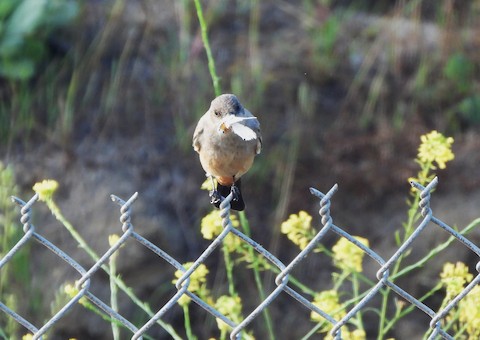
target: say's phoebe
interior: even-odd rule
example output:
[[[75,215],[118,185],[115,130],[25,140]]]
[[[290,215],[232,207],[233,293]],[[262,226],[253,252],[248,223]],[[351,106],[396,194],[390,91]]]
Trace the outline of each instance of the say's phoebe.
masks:
[[[240,179],[250,168],[256,155],[261,152],[262,142],[259,121],[246,109],[240,103],[236,96],[232,94],[223,94],[213,100],[208,111],[201,117],[196,127],[193,137],[193,149],[198,152],[201,164],[206,173],[206,175],[217,180],[217,188],[210,191],[211,203],[218,208],[223,198],[233,191],[233,199],[231,203],[231,208],[239,211],[244,210],[245,204],[242,197],[240,185]]]

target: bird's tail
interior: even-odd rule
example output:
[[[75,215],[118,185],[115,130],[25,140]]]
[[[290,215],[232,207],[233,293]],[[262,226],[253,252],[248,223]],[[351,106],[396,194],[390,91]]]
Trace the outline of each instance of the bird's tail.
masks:
[[[224,186],[218,183],[217,186],[217,190],[220,195],[224,197],[226,197],[230,194],[233,189],[234,191],[234,197],[231,202],[231,209],[239,211],[243,211],[245,208],[245,204],[242,196],[241,189],[241,179],[239,179],[232,185],[234,186]],[[218,208],[220,204],[220,202],[219,202],[214,205]]]

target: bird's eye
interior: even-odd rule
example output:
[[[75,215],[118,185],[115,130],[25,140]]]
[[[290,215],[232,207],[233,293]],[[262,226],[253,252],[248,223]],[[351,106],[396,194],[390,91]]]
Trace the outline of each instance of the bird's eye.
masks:
[[[220,117],[220,111],[214,110],[214,115],[218,117],[219,115]]]

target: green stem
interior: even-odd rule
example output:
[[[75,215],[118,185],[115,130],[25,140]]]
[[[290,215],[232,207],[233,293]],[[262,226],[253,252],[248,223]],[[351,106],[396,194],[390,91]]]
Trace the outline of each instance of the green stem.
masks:
[[[340,290],[340,288],[345,280],[351,275],[351,272],[347,270],[343,270],[340,274],[333,274],[335,278],[334,281],[334,283],[333,290],[338,291]]]
[[[252,259],[252,267],[255,281],[260,298],[263,302],[266,298],[263,285],[260,276],[260,272],[258,263],[257,258],[255,252],[253,248],[249,247],[249,254]],[[274,340],[276,339],[270,313],[269,312],[268,308],[263,310],[262,315],[263,315],[269,337],[269,339]],[[244,211],[239,211],[239,218],[242,229],[245,234],[250,237],[251,233],[250,226],[248,220]]]
[[[403,309],[399,312],[397,311],[395,315],[386,325],[384,329],[384,334],[386,334],[389,330],[393,328],[398,321],[416,309],[416,305],[407,305],[409,306]],[[438,285],[424,295],[418,299],[421,303],[422,302],[428,298],[433,295],[439,290],[441,289],[441,285],[439,283]]]
[[[324,323],[317,323],[307,334],[300,339],[301,340],[306,340],[310,339],[310,337],[314,336],[318,336],[318,331],[323,327]]]
[[[70,222],[65,218],[56,204],[51,198],[45,202],[54,216],[70,233],[75,240],[87,253],[94,261],[98,261],[99,257],[92,248],[90,248],[86,242],[76,230]],[[123,280],[116,276],[112,275],[109,267],[105,265],[100,266],[110,277],[121,290],[139,307],[149,316],[153,317],[155,313],[153,312],[148,304],[140,300],[133,292],[130,287],[125,284]],[[180,340],[182,339],[176,332],[172,326],[158,319],[157,323],[171,335],[176,340]]]
[[[226,329],[222,329],[221,332],[220,336],[220,340],[226,340],[227,336],[227,331]]]
[[[207,25],[204,16],[200,0],[194,0],[195,5],[201,31],[202,38],[208,61],[208,66],[216,96],[220,96],[221,92],[219,78],[216,72],[215,65],[215,61],[209,43]],[[259,267],[253,249],[249,248],[250,254],[254,260],[252,264],[255,281],[260,297],[262,301],[266,298],[265,295],[259,272]],[[273,325],[267,308],[262,313],[264,317],[270,339],[274,340],[275,336],[273,330]],[[239,216],[242,227],[244,231],[247,235],[250,235],[250,230],[248,222],[244,212],[240,212]]]
[[[204,17],[203,12],[201,5],[200,0],[194,0],[195,5],[198,18],[201,29],[201,34],[208,61],[208,66],[212,81],[216,97],[217,95],[218,97],[221,93],[219,78],[217,75],[215,67],[215,63],[209,43],[207,25]]]
[[[353,272],[352,283],[353,294],[355,299],[358,298],[359,294],[359,287],[358,274],[357,272]],[[358,311],[355,317],[357,322],[356,327],[361,330],[365,330],[364,329],[362,314],[362,310]]]
[[[377,339],[380,340],[384,339],[384,336],[386,332],[385,328],[386,326],[387,318],[386,320],[387,306],[389,294],[390,289],[386,289],[381,291],[382,296],[382,300],[380,312],[379,329]]]
[[[457,327],[459,328],[455,331],[454,338],[457,339],[462,339],[462,335],[466,332],[468,325],[469,324],[465,322],[466,323],[459,324]],[[459,311],[460,310],[457,310],[454,317],[447,325],[444,329],[446,330],[450,329],[450,327],[454,326],[454,324],[457,320],[458,322],[459,315],[458,317]]]
[[[87,253],[94,261],[98,261],[100,257],[94,251],[81,236],[76,230],[73,226],[63,215],[61,211],[55,202],[51,199],[47,199],[46,202],[47,205],[56,219],[63,224],[63,225],[72,236],[79,245],[80,247],[84,249]]]
[[[311,289],[307,286],[302,283],[297,279],[294,277],[290,275],[289,278],[289,282],[293,283],[291,284],[293,285],[300,289],[303,293],[308,294],[313,297],[316,293],[315,291]],[[281,272],[280,271],[278,268],[274,267],[274,269],[278,270],[277,273],[277,274]]]
[[[409,202],[409,206],[407,222],[404,226],[404,232],[403,239],[400,243],[404,243],[409,238],[413,231],[414,225],[420,217],[418,213],[418,205],[420,201],[420,192],[416,191],[413,200]],[[382,301],[378,334],[378,340],[383,339],[388,329],[386,329],[387,315],[386,317],[387,309],[387,305],[389,301],[390,289],[386,289],[382,294]],[[405,257],[408,256],[408,252],[404,252],[395,263],[390,273],[391,278],[394,278],[399,271],[402,262]],[[431,168],[431,162],[426,164],[421,164],[421,170],[418,177],[421,181],[428,179],[428,174]]]
[[[230,256],[230,254],[227,247],[224,242],[223,247],[223,252],[226,269],[227,274],[228,284],[229,295],[233,297],[233,296],[237,296],[235,289],[233,275],[233,262]]]
[[[453,242],[458,239],[451,235],[448,240],[431,250],[428,254],[418,261],[406,267],[397,273],[397,274],[391,277],[395,279],[402,276],[407,274],[413,270],[419,268],[423,267],[427,262],[435,257],[439,253],[445,249]],[[467,234],[475,228],[480,224],[480,218],[473,220],[468,226],[458,232],[462,235]]]
[[[189,312],[189,305],[188,303],[183,305],[184,319],[184,324],[186,332],[187,338],[187,339],[192,340],[196,340],[196,337],[193,335],[191,327],[191,324]]]
[[[118,287],[115,282],[112,278],[116,276],[116,260],[118,253],[113,253],[109,260],[110,270],[109,283],[110,281],[110,298],[111,308],[116,312],[118,312]],[[116,340],[120,339],[120,331],[119,327],[117,323],[112,321],[111,323],[113,339]]]
[[[8,340],[9,338],[2,328],[0,328],[0,338],[5,339],[3,340]]]

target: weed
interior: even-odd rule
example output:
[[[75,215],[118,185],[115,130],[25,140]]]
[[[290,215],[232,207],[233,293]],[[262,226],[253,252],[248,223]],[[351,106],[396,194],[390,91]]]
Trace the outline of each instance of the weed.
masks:
[[[22,305],[18,302],[23,300],[23,296],[30,290],[30,246],[23,246],[15,255],[2,269],[2,274],[0,277],[0,301],[4,301],[15,310],[25,310],[31,307]],[[14,176],[14,171],[12,166],[4,166],[0,161],[0,259],[2,259],[7,255],[9,250],[20,240],[23,235],[21,227],[15,222],[16,216],[10,197],[18,192]],[[0,323],[5,329],[0,328],[0,334],[4,333],[9,335],[18,334],[19,326],[13,319],[2,313],[0,316]]]

